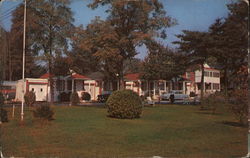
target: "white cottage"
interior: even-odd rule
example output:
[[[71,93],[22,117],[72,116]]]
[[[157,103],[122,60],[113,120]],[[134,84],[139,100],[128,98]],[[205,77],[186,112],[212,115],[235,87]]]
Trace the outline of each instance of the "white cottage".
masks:
[[[24,90],[24,95],[27,91],[31,91],[35,92],[36,96],[36,101],[47,101],[48,99],[48,91],[49,93],[48,80],[46,79],[40,79],[30,78],[26,78],[23,80],[18,80],[16,87],[16,96],[15,100],[18,101],[22,101],[23,93]]]

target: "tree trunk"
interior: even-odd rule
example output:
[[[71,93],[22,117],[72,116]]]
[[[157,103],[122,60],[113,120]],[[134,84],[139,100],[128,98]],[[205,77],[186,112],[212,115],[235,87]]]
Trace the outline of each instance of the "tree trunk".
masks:
[[[224,90],[225,96],[228,96],[228,71],[226,66],[224,69]]]
[[[119,79],[120,85],[119,86],[120,90],[124,90],[125,89],[124,80],[123,67],[123,62],[124,62],[122,59],[120,66],[120,68],[119,73],[120,71],[119,75]]]
[[[50,93],[51,98],[50,101],[52,104],[54,101],[54,86],[52,74],[52,63],[50,58],[49,61],[49,79]]]

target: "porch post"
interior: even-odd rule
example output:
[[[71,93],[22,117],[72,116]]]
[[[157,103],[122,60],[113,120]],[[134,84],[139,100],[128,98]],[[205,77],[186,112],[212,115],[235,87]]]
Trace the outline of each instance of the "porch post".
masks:
[[[119,80],[117,80],[117,90],[119,90],[120,89],[119,84]]]
[[[183,93],[186,94],[185,83],[185,81],[183,81],[183,86],[182,84],[183,88]]]
[[[141,94],[140,88],[141,90],[141,82],[142,81],[138,80],[138,95],[141,96],[141,95],[140,92]]]
[[[166,92],[166,81],[164,79],[164,92]]]
[[[151,93],[149,85],[149,81],[147,79],[147,90],[150,97],[151,95]]]
[[[154,85],[153,94],[154,96],[152,97],[155,97],[155,88],[156,84],[155,83],[155,79],[154,81]]]
[[[89,92],[91,96],[91,86],[89,81]]]
[[[74,79],[72,77],[72,94],[74,91]]]

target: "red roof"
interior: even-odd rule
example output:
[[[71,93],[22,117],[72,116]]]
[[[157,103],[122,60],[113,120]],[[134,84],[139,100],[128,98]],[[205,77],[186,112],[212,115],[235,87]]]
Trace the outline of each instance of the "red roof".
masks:
[[[73,74],[72,77],[74,79],[90,79],[88,77],[78,74]]]
[[[53,77],[54,77],[54,75],[49,73],[47,73],[43,74],[40,78],[44,79],[48,79],[50,76]]]
[[[212,68],[204,67],[204,69],[216,71],[220,71],[217,69]]]
[[[140,80],[140,74],[138,73],[134,73],[130,74],[125,75],[125,77],[124,78],[130,81]]]

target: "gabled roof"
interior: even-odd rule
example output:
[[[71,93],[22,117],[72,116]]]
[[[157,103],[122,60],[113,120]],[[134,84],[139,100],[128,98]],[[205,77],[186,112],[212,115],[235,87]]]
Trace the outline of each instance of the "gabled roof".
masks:
[[[44,74],[39,78],[44,79],[48,79],[50,77],[54,77],[54,75],[49,73],[46,73]]]
[[[87,77],[76,73],[74,73],[70,76],[74,79],[91,79]]]
[[[140,73],[130,73],[132,74],[128,74],[124,76],[124,79],[129,81],[133,81],[140,80]]]

